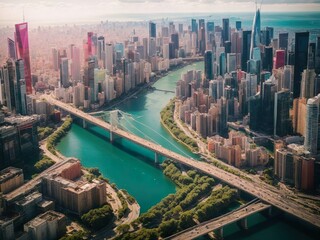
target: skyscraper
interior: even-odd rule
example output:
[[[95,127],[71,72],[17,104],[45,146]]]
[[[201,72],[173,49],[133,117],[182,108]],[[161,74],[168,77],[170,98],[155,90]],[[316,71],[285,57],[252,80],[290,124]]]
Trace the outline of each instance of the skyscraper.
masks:
[[[260,11],[258,8],[255,14],[253,22],[251,38],[250,51],[250,59],[254,58],[253,57],[253,49],[260,46],[261,41],[260,37],[261,31]]]
[[[71,58],[71,77],[73,81],[79,81],[81,80],[80,71],[80,49],[77,47],[73,45],[71,48],[71,53],[72,51]]]
[[[97,54],[98,60],[100,60],[104,61],[105,57],[105,38],[103,36],[99,36],[98,38],[97,47]]]
[[[222,36],[223,42],[228,41],[230,40],[229,33],[229,19],[222,19],[223,23],[223,27]]]
[[[171,41],[173,44],[174,49],[177,50],[179,49],[179,37],[178,33],[173,33],[175,34],[171,34]]]
[[[309,36],[309,32],[300,32],[295,34],[295,42],[294,69],[294,76],[293,93],[293,97],[297,99],[300,95],[301,81],[301,74],[303,70],[307,68],[308,53]]]
[[[290,104],[290,91],[286,89],[275,93],[274,118],[274,135],[282,137],[287,135],[289,134],[290,118],[289,114]]]
[[[156,38],[156,24],[150,21],[149,24],[149,38]]]
[[[68,62],[68,58],[63,58],[61,59],[60,70],[60,76],[61,86],[65,87],[63,88],[68,88],[69,86],[69,75]]]
[[[212,51],[208,50],[207,50],[204,55],[205,71],[205,75],[206,79],[211,80],[213,79],[213,58]]]
[[[243,31],[242,42],[242,49],[241,68],[243,71],[247,71],[247,61],[249,60],[250,54],[250,47],[251,31]]]
[[[284,67],[285,63],[285,50],[276,50],[275,56],[274,59],[274,67],[272,68],[276,69]]]
[[[315,60],[316,44],[314,43],[309,43],[308,50],[308,57],[307,68],[310,69],[315,69]]]
[[[319,108],[319,101],[318,97],[313,97],[315,98],[310,98],[307,103],[306,118],[305,132],[305,136],[304,147],[312,154],[316,154],[317,152],[318,129]]]
[[[17,56],[16,56],[19,60],[19,58],[23,59],[24,63],[24,69],[26,88],[27,94],[32,94],[32,84],[31,75],[30,56],[29,51],[28,30],[28,25],[25,21],[24,23],[16,24],[15,27],[15,32],[16,50]]]
[[[105,56],[106,58],[105,63],[107,72],[110,74],[114,73],[113,72],[113,64],[114,60],[113,62],[114,56],[113,58],[114,53],[113,46],[112,44],[106,44],[106,51],[105,49],[106,53]]]
[[[286,51],[288,50],[288,33],[279,33],[279,48],[283,50],[287,50]]]
[[[317,39],[316,51],[315,56],[315,70],[317,74],[320,74],[320,36],[318,36]]]
[[[236,21],[236,30],[239,31],[241,30],[242,26],[240,25],[242,25],[241,21]]]
[[[197,34],[198,30],[198,25],[196,21],[196,19],[192,19],[191,22],[191,30],[192,32],[196,32]]]
[[[301,98],[305,98],[307,99],[311,98],[315,96],[315,85],[316,75],[314,69],[305,69],[302,74],[301,86],[300,95]]]
[[[26,88],[24,76],[24,63],[22,59],[20,59],[16,61],[16,76],[15,91],[16,112],[17,113],[21,113],[19,114],[25,115],[27,114],[26,97]]]
[[[11,58],[15,60],[16,58],[16,53],[15,44],[14,40],[13,40],[9,38],[7,38],[8,44],[8,58]]]

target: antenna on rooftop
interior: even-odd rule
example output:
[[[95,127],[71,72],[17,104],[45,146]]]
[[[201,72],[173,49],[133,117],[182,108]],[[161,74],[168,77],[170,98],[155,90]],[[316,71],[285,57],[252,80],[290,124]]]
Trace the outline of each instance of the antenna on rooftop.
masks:
[[[23,22],[25,22],[25,17],[24,10],[24,6],[23,8]]]

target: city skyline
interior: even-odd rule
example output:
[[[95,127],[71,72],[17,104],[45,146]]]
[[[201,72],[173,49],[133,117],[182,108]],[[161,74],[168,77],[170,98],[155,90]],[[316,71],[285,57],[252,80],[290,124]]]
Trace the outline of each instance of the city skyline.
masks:
[[[4,25],[21,21],[25,18],[25,21],[39,23],[61,23],[88,22],[104,20],[111,18],[119,19],[115,16],[123,14],[132,15],[139,14],[162,13],[188,13],[192,14],[197,13],[231,13],[235,12],[240,13],[254,12],[256,8],[261,5],[261,1],[257,1],[257,6],[254,1],[246,0],[225,1],[215,0],[182,0],[173,2],[166,0],[162,1],[130,0],[114,0],[106,2],[99,0],[94,0],[89,2],[81,0],[79,1],[58,2],[50,0],[46,1],[29,0],[27,1],[14,0],[9,2],[0,0],[0,25]],[[286,1],[264,0],[261,8],[265,12],[315,12],[320,11],[320,0],[294,0]]]

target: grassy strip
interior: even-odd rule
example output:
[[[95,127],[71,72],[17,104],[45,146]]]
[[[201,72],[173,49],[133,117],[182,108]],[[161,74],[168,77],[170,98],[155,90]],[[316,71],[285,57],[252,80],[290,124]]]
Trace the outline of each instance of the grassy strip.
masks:
[[[65,136],[70,129],[72,124],[72,118],[69,116],[68,115],[64,123],[52,134],[48,137],[47,142],[47,148],[52,154],[57,155],[55,147],[57,143],[61,140],[61,138]]]
[[[186,135],[177,125],[174,120],[174,114],[175,100],[173,99],[163,108],[160,114],[161,118],[161,122],[170,134],[179,142],[183,144],[193,152],[198,152],[199,150],[197,143],[191,138]]]

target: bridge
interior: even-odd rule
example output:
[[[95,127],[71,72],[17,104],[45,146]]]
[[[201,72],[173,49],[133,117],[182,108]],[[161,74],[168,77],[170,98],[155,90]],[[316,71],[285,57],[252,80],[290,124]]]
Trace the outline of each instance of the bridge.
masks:
[[[274,206],[283,211],[309,223],[319,228],[320,228],[320,216],[312,211],[312,210],[303,204],[296,201],[281,194],[279,190],[274,187],[263,184],[259,181],[255,181],[250,179],[245,179],[212,165],[204,162],[194,160],[167,149],[155,143],[146,140],[140,137],[115,127],[104,121],[75,108],[72,106],[55,99],[50,95],[43,95],[42,98],[46,99],[51,104],[79,118],[83,119],[84,122],[87,122],[106,130],[110,132],[110,140],[113,141],[115,136],[127,139],[134,143],[152,151],[155,153],[155,161],[157,161],[159,155],[175,161],[189,167],[200,171],[242,191],[246,192],[253,196],[260,199],[269,204]]]
[[[214,230],[218,230],[219,237],[223,237],[223,227],[232,223],[237,222],[241,228],[246,229],[248,228],[247,223],[247,218],[251,215],[265,210],[271,207],[270,205],[261,202],[256,199],[255,200],[246,205],[232,211],[226,214],[199,224],[190,228],[184,230],[180,232],[169,237],[165,238],[165,240],[180,240],[193,239],[204,235],[214,231]]]

